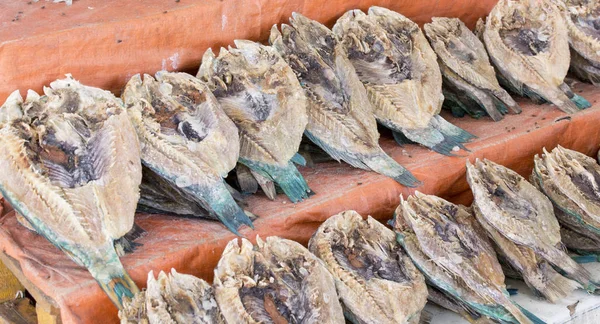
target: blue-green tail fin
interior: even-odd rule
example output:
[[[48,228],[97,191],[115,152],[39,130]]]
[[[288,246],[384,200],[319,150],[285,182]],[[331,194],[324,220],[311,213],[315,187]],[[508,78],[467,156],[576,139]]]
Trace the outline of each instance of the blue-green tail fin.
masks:
[[[117,258],[116,261],[110,262],[98,267],[102,269],[102,273],[94,273],[96,268],[92,266],[89,269],[91,274],[96,280],[101,288],[107,295],[112,302],[120,309],[122,309],[123,298],[126,297],[131,299],[134,295],[140,291],[139,289],[125,270],[120,262]]]
[[[575,94],[569,99],[580,109],[586,109],[592,106],[590,102],[586,99],[581,96]]]
[[[438,153],[449,156],[457,156],[453,152],[462,149],[468,151],[463,144],[476,137],[475,136],[458,127],[453,125],[445,120],[440,116],[436,115],[431,120],[427,127],[418,129],[398,129],[390,127],[394,133],[394,138],[399,144],[408,140],[420,144],[429,148]]]
[[[416,187],[422,184],[410,172],[381,150],[379,154],[363,157],[362,162],[372,170],[376,172],[394,179],[394,180],[403,185],[409,187]]]
[[[546,322],[542,320],[538,317],[526,309],[519,305],[515,303],[515,304],[528,319],[534,323],[532,324],[546,324]]]
[[[302,175],[301,174],[291,160],[286,166],[281,166],[269,165],[264,163],[252,161],[244,159],[240,159],[240,162],[243,163],[256,172],[265,177],[273,181],[288,197],[293,203],[298,202],[308,198],[315,193],[309,188],[309,187]]]

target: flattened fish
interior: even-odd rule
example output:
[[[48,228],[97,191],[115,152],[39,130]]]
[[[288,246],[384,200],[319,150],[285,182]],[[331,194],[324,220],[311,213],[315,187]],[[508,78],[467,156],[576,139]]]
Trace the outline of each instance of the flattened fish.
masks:
[[[82,85],[68,74],[66,79],[57,80],[44,89],[44,97],[30,91],[24,103],[18,92],[12,94],[0,111],[0,183],[0,192],[21,216],[29,226],[67,254],[78,264],[87,268],[114,304],[121,308],[122,297],[132,297],[138,289],[123,267],[115,250],[114,241],[121,238],[132,229],[141,179],[140,146],[136,135],[122,102],[107,91]]]
[[[309,242],[309,250],[324,261],[326,266],[333,275],[347,318],[354,323],[419,323],[420,315],[427,300],[427,289],[423,277],[397,243],[393,232],[371,217],[365,220],[355,211],[347,211],[331,217],[321,225]]]
[[[237,234],[237,229],[243,224],[252,226],[251,221],[233,199],[222,178],[236,165],[239,149],[239,140],[236,127],[221,109],[215,98],[201,82],[192,76],[184,73],[157,72],[156,79],[146,74],[143,81],[139,75],[134,76],[128,83],[123,93],[123,98],[128,108],[128,113],[135,127],[142,146],[142,159],[148,173],[153,173],[167,182],[163,187],[170,186],[182,199],[192,202],[207,212],[196,215],[219,220],[230,230]],[[145,182],[150,182],[160,187],[152,178],[147,176]],[[141,202],[147,204],[148,196]],[[148,191],[145,184],[144,192]]]
[[[411,187],[418,185],[418,180],[407,170],[386,154],[378,144],[379,135],[377,126],[367,94],[343,48],[336,40],[334,34],[326,27],[295,12],[290,19],[290,25],[282,24],[281,32],[273,25],[269,41],[288,63],[296,74],[306,94],[308,101],[308,115],[309,119],[305,135],[337,161],[343,160],[354,167],[377,172],[392,178],[401,184]]]
[[[379,7],[370,7],[368,15],[359,10],[351,10],[338,19],[333,29],[341,44],[346,50],[360,80],[364,84],[377,121],[393,131],[395,139],[399,144],[410,143],[419,143],[441,154],[450,155],[459,148],[464,148],[462,144],[475,137],[465,131],[449,123],[439,115],[443,100],[442,89],[442,79],[434,53],[418,25],[398,13]]]
[[[501,234],[485,220],[477,205],[473,205],[474,214],[479,223],[484,227],[487,232],[489,237],[495,242],[496,249],[501,256],[509,263],[511,270],[516,271],[529,287],[534,291],[536,295],[546,297],[550,302],[555,302],[567,296],[574,290],[582,287],[576,282],[568,279],[564,277],[553,268],[548,262],[536,255],[534,250],[525,246],[519,246],[508,239]]]
[[[268,237],[265,243],[257,236],[257,246],[253,246],[248,240],[242,238],[241,247],[235,238],[226,247],[215,271],[214,284],[216,300],[227,323],[303,323],[307,324],[318,323],[345,323],[342,309],[337,296],[334,279],[321,261],[300,244],[296,242],[276,237]]]
[[[402,216],[405,222],[413,232],[421,250],[436,265],[446,270],[449,274],[459,278],[485,300],[489,302],[495,302],[500,309],[489,310],[485,307],[475,307],[478,312],[499,320],[521,323],[536,323],[539,319],[528,314],[510,299],[504,283],[504,275],[493,248],[484,231],[467,208],[455,205],[435,196],[425,195],[417,192],[406,200],[401,197]]]
[[[168,275],[161,271],[156,280],[152,271],[148,274],[147,289],[125,303],[124,308],[118,313],[122,324],[133,323],[164,324],[184,324],[188,323],[199,324],[224,324],[225,322],[215,300],[213,288],[207,282],[192,275],[180,274],[173,269]]]
[[[292,202],[297,202],[307,198],[313,193],[292,161],[298,150],[307,122],[307,103],[305,94],[291,69],[273,48],[249,41],[235,40],[236,48],[222,49],[217,58],[209,48],[205,53],[197,77],[207,83],[221,104],[225,112],[238,127],[240,136],[240,162],[248,167],[258,176],[275,183],[282,189]],[[263,190],[268,193],[269,189]]]
[[[494,121],[501,120],[510,108],[515,113],[520,113],[521,109],[508,93],[498,83],[494,69],[491,64],[483,43],[457,18],[446,18],[434,17],[430,23],[424,25],[424,31],[438,57],[438,62],[443,75],[445,92],[454,92],[454,97],[468,96],[470,100],[463,100],[459,103],[454,104],[454,107],[467,107],[466,113],[473,115],[478,111],[484,110]],[[472,101],[477,103],[474,113],[469,107]]]
[[[568,71],[570,58],[568,40],[568,31],[559,9],[548,0],[526,0],[520,1],[500,0],[487,18],[483,38],[490,57],[505,86],[517,94],[529,97],[539,103],[546,101],[551,102],[566,113],[574,113],[581,109],[592,106],[588,101],[572,92],[563,81]]]
[[[554,0],[557,5],[562,11],[568,30],[569,40],[571,51],[571,61],[570,70],[580,79],[594,84],[595,85],[600,85],[600,2],[596,0]]]
[[[563,242],[569,248],[586,254],[592,252],[600,254],[600,226],[600,167],[594,159],[581,153],[558,146],[550,153],[545,150],[541,157],[535,155],[535,166],[531,178],[533,183],[552,201],[557,219],[562,227],[561,236],[564,232]]]
[[[474,204],[480,212],[481,218],[507,239],[511,241],[518,246],[523,246],[532,249],[537,256],[564,271],[569,278],[578,282],[590,291],[594,291],[595,287],[591,280],[588,272],[569,257],[562,248],[559,224],[554,214],[552,204],[547,197],[514,171],[487,160],[478,160],[473,164],[467,161],[467,179],[474,196]]]

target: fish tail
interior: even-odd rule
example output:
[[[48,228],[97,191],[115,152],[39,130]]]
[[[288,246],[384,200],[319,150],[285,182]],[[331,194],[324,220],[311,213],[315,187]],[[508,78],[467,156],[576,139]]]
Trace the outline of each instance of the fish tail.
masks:
[[[579,264],[581,264],[597,262],[599,261],[599,256],[595,254],[586,254],[588,255],[583,255],[573,256],[572,259]]]
[[[198,190],[198,195],[204,199],[210,208],[214,212],[216,216],[230,231],[239,236],[239,232],[237,231],[243,224],[253,228],[253,225],[251,220],[233,198],[223,181],[222,181],[212,186]]]
[[[309,187],[307,183],[292,161],[289,161],[286,166],[276,166],[242,159],[240,160],[255,172],[268,179],[273,181],[279,186],[292,202],[296,203],[310,197],[314,192]]]
[[[519,314],[519,317],[515,316],[519,322],[520,324],[526,323],[541,324],[545,324],[547,323],[526,309],[519,305],[515,303],[514,304],[515,308],[520,311],[518,312],[526,317],[522,318]],[[513,312],[513,316],[515,315]]]
[[[492,93],[497,106],[501,105],[505,107],[505,112],[502,113],[507,114],[509,107],[514,113],[518,114],[522,112],[520,105],[516,102],[506,90],[499,88]]]
[[[394,179],[394,180],[403,185],[409,187],[417,187],[422,183],[414,177],[408,170],[399,164],[393,159],[386,154],[386,153],[382,151],[377,154],[366,157],[362,160],[368,167],[374,171]]]
[[[560,274],[546,262],[542,262],[539,266],[539,274],[535,276],[537,282],[541,281],[537,288],[550,302],[555,302],[567,296],[576,289],[581,288],[580,284],[563,276]]]
[[[146,234],[145,230],[136,224],[134,222],[132,229],[122,237],[116,240],[115,241],[115,248],[120,257],[125,254],[133,252],[136,248],[143,245],[134,241]]]
[[[580,109],[584,109],[588,108],[592,106],[590,102],[586,99],[581,96],[574,94],[574,96],[569,99]]]
[[[138,294],[140,290],[127,273],[118,259],[115,254],[116,262],[111,262],[108,264],[103,264],[97,267],[102,269],[102,273],[94,273],[94,267],[89,268],[92,275],[98,283],[101,288],[108,296],[113,303],[120,309],[122,309],[124,298],[132,299],[137,292]],[[109,275],[105,275],[108,271]]]
[[[543,248],[539,251],[543,258],[556,267],[564,272],[566,276],[582,284],[587,291],[594,291],[596,287],[591,279],[591,274],[584,268],[576,262],[567,254],[563,250],[551,247],[549,248]]]

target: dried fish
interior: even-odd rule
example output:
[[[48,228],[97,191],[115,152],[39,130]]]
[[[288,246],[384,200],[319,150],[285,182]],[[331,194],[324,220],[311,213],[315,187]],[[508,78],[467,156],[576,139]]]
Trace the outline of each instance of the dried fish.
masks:
[[[180,274],[173,269],[168,275],[161,271],[156,280],[152,271],[148,274],[147,289],[135,295],[133,299],[125,301],[124,308],[118,313],[122,324],[137,323],[158,324],[169,323],[220,324],[226,323],[216,303],[213,289],[207,282],[192,275]]]
[[[469,107],[473,100],[477,105],[475,112],[467,108],[466,112],[472,116],[483,109],[494,121],[501,120],[510,108],[515,113],[520,113],[521,109],[508,93],[501,87],[496,78],[495,71],[491,64],[483,43],[457,18],[446,18],[434,17],[430,23],[424,25],[425,33],[438,57],[438,61],[443,75],[445,91],[450,91],[454,93],[455,97],[466,96],[471,99],[461,101],[459,107]]]
[[[534,184],[541,191],[552,201],[557,218],[562,228],[560,233],[567,248],[587,254],[591,252],[600,255],[600,167],[594,159],[581,153],[558,146],[550,153],[545,150],[541,157],[535,155],[535,167],[532,174],[531,179]]]
[[[567,26],[571,51],[571,61],[570,70],[580,79],[594,84],[595,85],[600,85],[600,3],[596,0],[554,0],[555,4],[560,8]]]
[[[226,247],[215,271],[214,287],[217,302],[227,323],[344,323],[343,312],[338,299],[333,278],[321,261],[300,244],[296,242],[276,237],[268,237],[264,242],[257,236],[257,246],[253,246],[248,240],[242,238],[240,247],[237,239],[231,240]]]
[[[240,156],[239,161],[261,177],[270,182],[275,182],[294,203],[307,198],[313,194],[306,182],[293,163],[293,158],[297,152],[308,121],[306,96],[293,72],[273,48],[249,41],[235,40],[237,48],[221,49],[217,58],[209,48],[204,55],[197,77],[206,82],[221,104],[226,113],[238,127],[240,135]],[[266,193],[270,192],[269,188],[262,187]],[[257,179],[260,185],[262,179]]]
[[[352,10],[343,15],[336,23],[333,30],[348,54],[349,60],[353,65],[360,80],[364,85],[373,108],[373,112],[379,123],[391,129],[398,144],[419,143],[441,154],[450,155],[459,148],[464,148],[463,143],[475,137],[467,132],[449,123],[438,115],[441,109],[443,100],[442,89],[442,80],[435,54],[417,24],[400,14],[381,7],[370,7],[368,15],[359,10]]]
[[[559,224],[554,214],[552,204],[547,197],[514,171],[487,160],[478,160],[473,164],[467,162],[467,179],[473,192],[474,198],[473,204],[478,208],[482,219],[495,229],[504,237],[518,246],[523,246],[533,250],[537,256],[565,272],[567,277],[578,282],[590,291],[594,291],[595,287],[588,272],[569,257],[562,248]]]
[[[495,243],[496,251],[504,257],[511,267],[537,295],[545,297],[552,302],[556,302],[563,298],[567,297],[571,292],[578,288],[583,288],[576,282],[568,279],[564,277],[559,273],[546,261],[536,255],[534,250],[525,246],[520,246],[514,243],[505,237],[486,221],[477,205],[473,205],[474,214],[479,222],[485,229],[490,237]]]
[[[304,134],[337,161],[343,160],[354,167],[377,172],[392,178],[401,184],[412,187],[417,186],[419,182],[412,174],[384,152],[378,144],[379,135],[377,126],[367,94],[343,48],[337,41],[333,33],[325,26],[294,12],[290,21],[291,25],[281,24],[281,32],[273,25],[269,41],[272,45],[288,63],[296,74],[307,96],[309,121]]]
[[[0,109],[0,192],[22,217],[22,221],[63,251],[78,264],[87,268],[114,304],[120,308],[123,296],[132,297],[138,289],[123,267],[115,250],[114,241],[120,239],[133,228],[136,203],[139,197],[138,187],[141,181],[141,170],[139,142],[122,102],[107,91],[83,85],[68,75],[65,79],[57,80],[44,89],[44,97],[30,90],[24,103],[19,93],[15,91]]]
[[[487,18],[486,25],[483,35],[485,44],[491,59],[498,72],[501,83],[510,90],[520,95],[529,97],[538,103],[549,101],[565,112],[573,113],[592,105],[582,97],[574,94],[563,81],[568,71],[570,58],[568,40],[568,32],[563,18],[558,8],[548,0],[526,0],[522,1],[500,0]]]
[[[466,207],[452,204],[438,197],[417,193],[405,200],[401,196],[401,203],[396,212],[394,228],[398,234],[398,240],[405,248],[413,261],[422,272],[430,283],[472,311],[495,320],[512,323],[542,323],[539,319],[510,300],[509,295],[504,284],[504,276],[495,254],[494,250],[483,229]]]
[[[331,217],[321,225],[309,242],[309,250],[324,261],[326,266],[333,275],[347,318],[354,323],[419,323],[420,314],[427,300],[427,290],[423,277],[397,243],[393,232],[369,216],[365,221],[356,211],[347,211]]]

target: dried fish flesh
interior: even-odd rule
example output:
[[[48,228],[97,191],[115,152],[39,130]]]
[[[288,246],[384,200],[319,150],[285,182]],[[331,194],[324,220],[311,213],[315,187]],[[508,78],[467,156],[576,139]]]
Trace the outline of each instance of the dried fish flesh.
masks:
[[[512,91],[520,95],[529,97],[537,102],[550,101],[566,113],[574,113],[581,109],[592,106],[588,101],[572,92],[563,81],[568,71],[570,59],[567,28],[558,8],[548,0],[526,0],[522,1],[500,0],[487,18],[486,25],[483,36],[486,47],[494,65],[501,76],[501,81]]]
[[[156,79],[149,75],[144,75],[144,80],[138,75],[131,78],[124,91],[123,98],[128,108],[128,113],[135,127],[142,146],[142,160],[147,169],[146,175],[155,172],[156,176],[146,176],[144,193],[148,193],[148,187],[171,187],[174,196],[181,197],[173,200],[185,200],[207,212],[194,215],[220,220],[230,230],[235,233],[242,224],[252,226],[251,221],[234,200],[222,178],[234,167],[238,157],[239,141],[236,127],[221,109],[215,98],[201,82],[192,76],[184,73],[172,73],[161,71],[156,74]],[[152,200],[145,196],[142,202],[149,204]],[[153,179],[159,178],[166,180],[161,183]]]
[[[509,295],[504,284],[504,276],[495,254],[494,250],[483,229],[466,207],[452,204],[438,197],[417,193],[405,200],[401,196],[401,204],[396,213],[395,220],[395,228],[399,236],[399,240],[417,266],[425,275],[429,282],[473,311],[499,321],[515,323],[536,323],[541,321],[510,300]]]
[[[435,54],[417,24],[398,13],[379,7],[370,7],[368,15],[359,10],[352,10],[343,15],[336,23],[333,30],[348,54],[349,60],[353,65],[360,80],[364,85],[373,108],[373,112],[378,122],[392,130],[398,144],[411,143],[419,143],[441,154],[450,155],[459,148],[464,148],[462,144],[473,138],[471,134],[449,123],[439,115],[443,100],[442,89],[442,80]]]
[[[17,90],[0,109],[0,192],[30,226],[73,259],[76,263],[87,268],[114,304],[120,308],[123,296],[131,297],[139,290],[121,265],[113,241],[120,239],[132,229],[141,179],[140,146],[134,129],[121,102],[108,91],[85,86],[68,75],[66,79],[56,80],[44,89],[45,96],[40,96],[31,90],[24,103]]]
[[[582,287],[576,282],[568,279],[564,277],[559,273],[546,261],[536,255],[534,250],[525,246],[520,246],[514,243],[505,237],[486,221],[477,205],[473,205],[473,210],[477,220],[484,227],[487,232],[489,237],[495,242],[496,249],[510,265],[512,269],[516,271],[525,282],[537,295],[546,297],[549,301],[554,302],[566,297],[574,290]]]
[[[295,12],[290,19],[290,25],[282,24],[281,32],[273,25],[269,41],[288,63],[294,71],[306,93],[308,104],[308,113],[309,121],[304,134],[337,161],[343,160],[354,167],[377,172],[392,178],[403,185],[413,187],[419,184],[418,180],[407,170],[386,154],[378,144],[379,135],[376,122],[364,87],[358,78],[352,65],[347,58],[345,50],[337,41],[333,33],[326,27]]]
[[[152,271],[148,274],[147,287],[146,291],[140,292],[132,299],[125,302],[124,307],[119,313],[122,324],[136,323],[159,324],[168,323],[220,324],[224,324],[225,322],[215,300],[213,288],[205,281],[191,275],[180,274],[173,269],[169,275],[161,271],[156,280]]]
[[[338,292],[348,318],[352,323],[419,323],[420,314],[427,300],[427,289],[423,277],[397,243],[393,232],[369,216],[365,221],[356,211],[347,211],[331,217],[321,225],[309,242],[309,250],[323,260],[335,279]]]
[[[249,41],[235,40],[237,48],[221,49],[217,58],[209,48],[205,54],[197,76],[206,82],[221,104],[226,113],[238,127],[240,135],[240,156],[239,161],[265,180],[276,183],[293,203],[308,198],[312,193],[304,179],[297,169],[292,160],[298,150],[307,121],[307,102],[305,94],[291,69],[273,48]]]
[[[501,87],[496,78],[495,71],[491,64],[483,43],[457,18],[446,18],[434,17],[430,23],[424,25],[424,31],[434,50],[437,55],[444,82],[444,91],[453,92],[455,97],[468,96],[470,100],[464,100],[455,106],[468,108],[466,112],[472,115],[479,111],[483,110],[495,121],[501,120],[510,108],[515,113],[520,113],[521,109],[508,93]],[[474,112],[469,108],[471,102],[476,102],[477,106]]]
[[[600,167],[594,159],[581,153],[558,146],[550,153],[545,150],[541,157],[535,155],[535,166],[531,178],[536,187],[541,191],[552,201],[557,218],[562,228],[561,235],[566,246],[570,249],[586,253],[593,252],[600,253],[600,202]]]
[[[600,3],[596,0],[554,0],[562,12],[567,26],[571,51],[571,62],[570,69],[578,78],[596,85],[600,85]]]
[[[257,246],[253,246],[248,240],[241,238],[241,247],[235,238],[226,247],[215,271],[214,285],[216,300],[227,323],[344,323],[343,312],[339,302],[333,278],[321,261],[300,244],[292,241],[276,237],[268,237],[264,242],[257,236]]]
[[[554,214],[552,204],[547,197],[514,171],[487,160],[477,160],[475,164],[467,163],[467,179],[474,196],[474,204],[480,212],[481,218],[506,238],[518,246],[523,246],[533,250],[537,256],[566,273],[567,277],[580,283],[588,290],[592,291],[596,288],[592,283],[588,272],[569,257],[562,248],[559,224]]]

